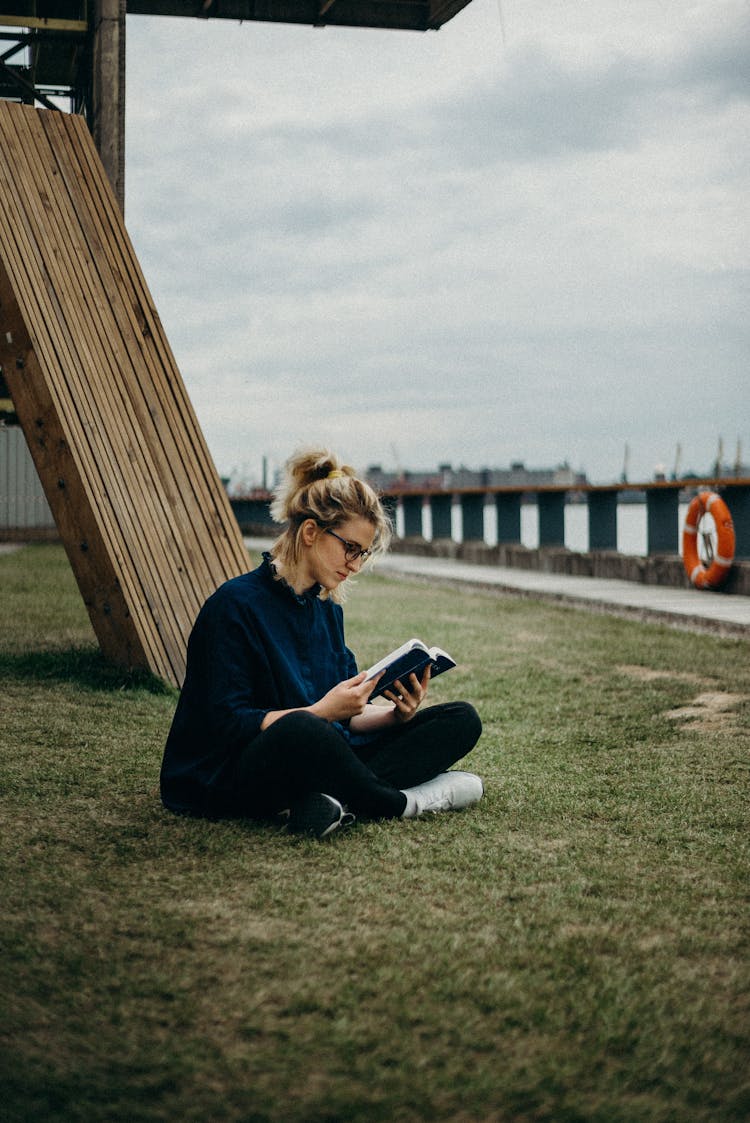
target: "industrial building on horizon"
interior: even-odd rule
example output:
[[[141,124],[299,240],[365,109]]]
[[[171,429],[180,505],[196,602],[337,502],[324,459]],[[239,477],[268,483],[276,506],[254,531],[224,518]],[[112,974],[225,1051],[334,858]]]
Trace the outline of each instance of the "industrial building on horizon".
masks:
[[[566,461],[553,468],[526,468],[524,461],[513,461],[508,468],[490,468],[472,469],[462,465],[455,468],[449,463],[440,464],[437,469],[386,471],[379,465],[370,465],[366,471],[365,478],[376,490],[385,493],[394,488],[419,490],[432,489],[452,490],[466,488],[506,487],[510,488],[523,487],[532,490],[541,487],[558,486],[574,489],[588,484],[586,473],[574,471]]]

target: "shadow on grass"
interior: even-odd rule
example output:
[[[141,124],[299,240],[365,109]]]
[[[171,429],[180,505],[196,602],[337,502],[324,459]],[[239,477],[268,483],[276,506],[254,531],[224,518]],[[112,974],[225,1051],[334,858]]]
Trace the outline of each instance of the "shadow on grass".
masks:
[[[144,690],[152,694],[172,694],[172,688],[149,671],[137,669],[130,670],[117,667],[107,662],[97,649],[86,647],[67,648],[16,653],[0,652],[0,678],[42,682],[73,682],[82,688],[94,691],[117,691]]]

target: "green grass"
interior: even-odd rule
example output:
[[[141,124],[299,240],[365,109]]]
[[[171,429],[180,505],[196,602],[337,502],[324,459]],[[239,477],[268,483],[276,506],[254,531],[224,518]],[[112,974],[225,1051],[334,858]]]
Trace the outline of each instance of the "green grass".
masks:
[[[0,982],[0,1117],[5,1121],[355,1121],[733,1121],[750,1117],[748,1026],[748,826],[750,643],[690,634],[529,601],[372,577],[361,579],[347,606],[348,640],[364,666],[411,633],[448,647],[462,665],[433,685],[434,700],[467,697],[480,709],[486,731],[471,760],[486,781],[487,797],[475,811],[418,821],[361,824],[324,844],[292,839],[248,822],[211,823],[169,816],[158,804],[158,769],[176,695],[146,675],[125,676],[102,663],[63,552],[47,545],[0,558],[0,744],[2,899]]]

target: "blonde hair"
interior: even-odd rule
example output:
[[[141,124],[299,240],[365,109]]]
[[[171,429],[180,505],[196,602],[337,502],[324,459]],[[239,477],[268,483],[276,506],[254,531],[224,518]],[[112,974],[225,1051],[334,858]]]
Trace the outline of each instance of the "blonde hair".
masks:
[[[275,490],[270,509],[273,520],[285,526],[272,547],[272,553],[287,581],[293,583],[301,555],[301,527],[306,520],[313,519],[322,529],[334,529],[353,517],[360,517],[371,523],[375,532],[372,549],[372,557],[387,551],[392,535],[392,524],[376,492],[365,482],[358,478],[353,468],[345,464],[327,448],[300,449],[286,461],[283,480]],[[343,600],[343,587],[330,592],[331,600]]]

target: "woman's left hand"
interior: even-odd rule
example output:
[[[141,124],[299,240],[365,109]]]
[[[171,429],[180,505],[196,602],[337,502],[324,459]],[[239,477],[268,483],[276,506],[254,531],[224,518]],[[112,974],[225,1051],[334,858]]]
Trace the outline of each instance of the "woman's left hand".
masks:
[[[394,704],[394,719],[400,722],[407,722],[414,716],[427,695],[430,676],[430,665],[428,664],[420,681],[415,674],[411,674],[405,686],[399,679],[395,682],[393,688],[384,692],[383,696]]]

